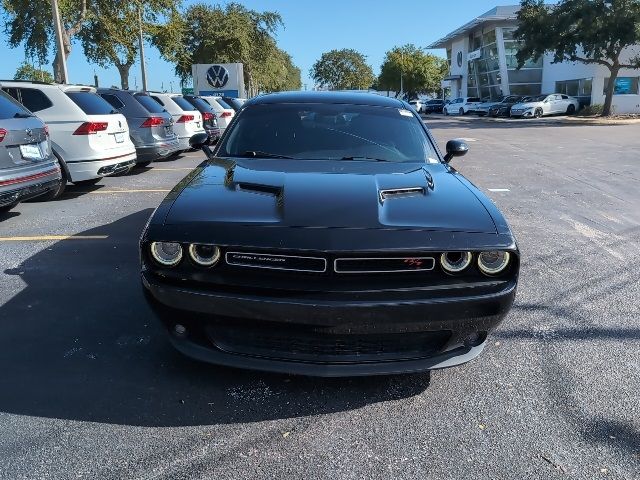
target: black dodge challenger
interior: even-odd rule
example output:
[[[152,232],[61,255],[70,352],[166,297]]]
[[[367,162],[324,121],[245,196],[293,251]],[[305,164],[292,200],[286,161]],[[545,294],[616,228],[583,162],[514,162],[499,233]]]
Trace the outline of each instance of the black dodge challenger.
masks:
[[[448,141],[446,155],[441,155],[430,132],[406,102],[366,93],[297,92],[262,95],[245,104],[212,152],[204,136],[192,138],[192,145],[203,148],[208,158],[177,185],[154,212],[141,236],[142,284],[149,303],[169,332],[173,345],[187,356],[221,365],[320,376],[340,376],[386,374],[444,368],[468,362],[482,352],[490,332],[501,322],[515,299],[519,268],[519,249],[504,217],[486,196],[448,164],[451,159],[468,151],[463,141]]]

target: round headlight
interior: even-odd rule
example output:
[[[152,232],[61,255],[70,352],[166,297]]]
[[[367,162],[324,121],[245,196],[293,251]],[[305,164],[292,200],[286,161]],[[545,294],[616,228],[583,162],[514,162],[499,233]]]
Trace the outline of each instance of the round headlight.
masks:
[[[501,273],[506,268],[509,263],[511,253],[502,251],[489,251],[480,253],[478,257],[478,266],[482,272],[487,275],[495,275]]]
[[[221,254],[219,247],[214,245],[196,244],[191,244],[189,247],[189,253],[192,260],[198,265],[208,267],[215,265],[219,261]]]
[[[472,262],[472,254],[469,252],[446,252],[441,254],[440,262],[444,270],[450,273],[458,273],[464,270],[469,267]]]
[[[159,263],[166,266],[175,266],[181,261],[183,253],[182,252],[182,248],[180,244],[175,242],[152,242],[150,248],[152,257]]]

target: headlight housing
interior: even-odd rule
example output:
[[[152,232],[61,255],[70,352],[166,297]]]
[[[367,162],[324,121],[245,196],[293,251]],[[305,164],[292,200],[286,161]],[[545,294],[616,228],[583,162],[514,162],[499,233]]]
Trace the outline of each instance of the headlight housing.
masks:
[[[189,247],[189,255],[193,262],[200,266],[206,267],[210,267],[218,263],[221,256],[221,252],[219,246],[204,244],[191,244]]]
[[[504,271],[509,264],[511,256],[509,252],[503,251],[488,251],[482,252],[478,255],[478,267],[483,274],[491,276],[496,275]]]
[[[176,266],[181,260],[183,255],[182,246],[176,242],[152,242],[150,246],[150,250],[152,258],[161,265],[171,267]]]
[[[472,262],[473,257],[471,252],[446,252],[441,254],[440,258],[440,262],[443,269],[448,273],[457,273],[461,272],[470,266]]]

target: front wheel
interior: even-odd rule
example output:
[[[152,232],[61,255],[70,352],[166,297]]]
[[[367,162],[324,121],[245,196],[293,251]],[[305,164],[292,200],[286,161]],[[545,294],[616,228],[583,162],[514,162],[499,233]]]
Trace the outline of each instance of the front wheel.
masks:
[[[448,116],[449,114],[448,110],[446,108],[442,110],[444,111],[443,112],[445,116]]]
[[[543,110],[541,108],[537,108],[534,113],[534,117],[537,118],[541,118],[543,115]]]
[[[576,109],[575,105],[571,104],[570,104],[567,109],[567,112],[565,112],[569,115],[571,115],[575,113]]]
[[[461,107],[459,110],[459,114],[462,115],[466,114],[465,113],[464,108]]]

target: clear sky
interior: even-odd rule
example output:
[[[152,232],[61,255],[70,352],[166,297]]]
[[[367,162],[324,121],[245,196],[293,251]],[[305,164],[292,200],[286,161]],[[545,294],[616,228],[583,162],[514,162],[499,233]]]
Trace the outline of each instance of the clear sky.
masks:
[[[279,46],[291,54],[296,65],[301,69],[303,82],[310,89],[314,85],[308,75],[309,69],[322,53],[332,49],[353,48],[363,53],[377,75],[386,51],[396,46],[413,43],[423,48],[458,27],[496,6],[518,4],[518,0],[401,0],[393,2],[378,0],[236,0],[251,9],[277,11],[282,15],[285,26],[279,31],[277,38]],[[102,69],[89,63],[83,55],[81,45],[75,44],[68,62],[69,77],[72,83],[93,84],[94,69],[102,86],[120,85],[119,76],[116,68]],[[172,65],[160,59],[158,51],[148,45],[146,50],[148,86],[152,90],[179,88],[179,81],[174,75]],[[4,48],[3,60],[0,64],[0,79],[11,79],[18,66],[25,58],[24,48],[8,49],[6,36],[0,31]],[[141,85],[139,63],[131,69],[130,86]],[[432,53],[444,56],[444,51],[437,50]],[[198,2],[186,0],[185,5]],[[229,3],[222,1],[205,3]],[[47,64],[46,69],[51,71],[51,66]]]

